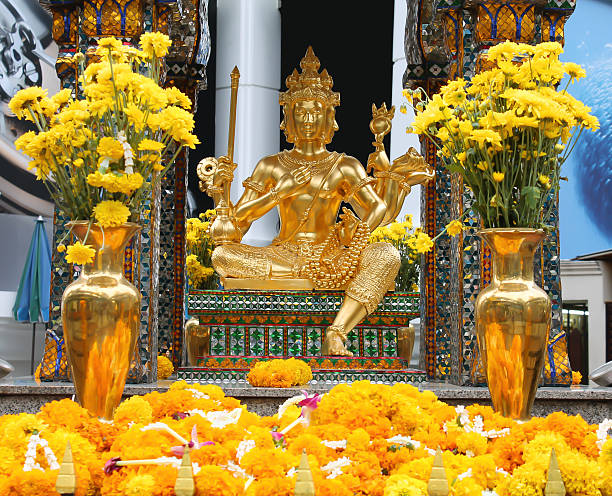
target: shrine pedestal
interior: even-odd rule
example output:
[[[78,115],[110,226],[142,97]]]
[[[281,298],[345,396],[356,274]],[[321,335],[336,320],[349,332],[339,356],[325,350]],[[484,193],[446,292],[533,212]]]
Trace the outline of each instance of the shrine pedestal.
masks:
[[[178,369],[178,378],[196,382],[211,382],[221,384],[246,384],[246,374],[256,360],[296,357],[305,360],[313,370],[313,384],[334,384],[368,379],[374,382],[389,383],[402,382],[419,383],[425,380],[425,373],[409,367],[409,357],[398,357],[398,329],[409,325],[410,320],[419,317],[419,294],[413,293],[389,292],[384,298],[379,307],[348,335],[347,347],[354,357],[322,357],[320,353],[326,327],[331,325],[342,303],[344,291],[283,291],[216,290],[190,292],[188,299],[188,311],[191,316],[199,317],[200,325],[210,327],[210,355],[198,358],[196,363]]]

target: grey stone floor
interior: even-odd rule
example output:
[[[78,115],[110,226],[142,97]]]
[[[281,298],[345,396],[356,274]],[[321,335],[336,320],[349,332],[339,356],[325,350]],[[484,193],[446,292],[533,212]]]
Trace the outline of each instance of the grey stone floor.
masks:
[[[542,387],[537,390],[533,413],[537,416],[543,416],[555,411],[562,411],[571,415],[579,414],[590,423],[598,423],[607,418],[612,418],[612,387],[573,386],[561,388]],[[72,383],[63,382],[51,383],[38,383],[27,377],[8,377],[0,381],[0,415],[24,412],[34,413],[46,402],[74,396],[74,390]],[[248,409],[261,415],[272,415],[287,398],[298,394],[303,389],[313,392],[325,393],[334,386],[330,384],[313,384],[303,388],[255,388],[246,383],[238,384],[219,384],[224,390],[226,395],[238,398]],[[442,383],[427,382],[418,385],[420,390],[431,390],[443,401],[452,405],[477,403],[490,404],[490,396],[487,388],[459,386]],[[146,394],[153,391],[165,391],[173,381],[167,380],[149,384],[126,385],[124,395]]]

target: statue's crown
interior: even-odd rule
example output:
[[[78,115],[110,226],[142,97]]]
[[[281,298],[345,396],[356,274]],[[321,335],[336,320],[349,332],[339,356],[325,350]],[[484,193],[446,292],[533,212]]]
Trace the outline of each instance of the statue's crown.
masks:
[[[299,100],[308,100],[315,99],[329,105],[336,106],[340,104],[340,94],[331,90],[333,83],[333,79],[328,73],[326,69],[319,73],[320,61],[315,55],[311,46],[309,46],[304,57],[300,62],[301,74],[295,68],[293,73],[286,78],[286,85],[289,90],[280,93],[279,100],[281,105],[289,104]]]

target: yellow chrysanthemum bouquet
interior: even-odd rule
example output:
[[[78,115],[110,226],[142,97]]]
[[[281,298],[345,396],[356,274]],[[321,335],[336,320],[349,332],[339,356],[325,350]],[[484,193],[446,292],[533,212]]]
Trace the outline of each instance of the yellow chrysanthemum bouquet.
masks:
[[[212,265],[211,257],[213,248],[213,243],[209,231],[210,222],[216,213],[215,210],[208,210],[196,218],[188,218],[186,224],[186,247],[187,251],[186,264],[186,269],[191,287],[195,289],[213,289],[217,288],[217,277]]]
[[[465,183],[474,193],[474,208],[481,216],[484,228],[517,227],[540,228],[547,217],[543,210],[550,193],[558,188],[560,169],[584,129],[596,130],[599,126],[597,119],[590,113],[590,109],[567,92],[567,86],[573,81],[585,76],[583,69],[576,64],[559,62],[562,46],[555,42],[540,43],[536,46],[506,42],[489,48],[488,59],[493,68],[475,75],[470,82],[460,79],[450,82],[429,100],[422,90],[405,90],[404,94],[415,109],[415,119],[408,131],[430,137],[438,147],[438,153],[449,170],[461,174]],[[568,79],[562,90],[556,88],[566,75]]]
[[[402,222],[394,222],[388,225],[377,227],[371,234],[369,239],[370,243],[379,242],[386,242],[391,244],[397,248],[401,256],[401,265],[395,282],[397,291],[418,291],[419,271],[419,265],[420,255],[429,251],[433,246],[433,240],[424,232],[419,228],[413,229],[412,215],[407,215]]]
[[[151,198],[152,189],[160,180],[184,147],[194,148],[199,139],[192,133],[194,125],[190,99],[177,88],[162,88],[158,85],[162,59],[167,53],[171,42],[167,35],[159,33],[145,33],[140,40],[141,50],[126,46],[113,37],[100,39],[94,60],[85,68],[83,55],[77,55],[79,90],[77,99],[73,99],[71,90],[65,89],[50,98],[41,87],[32,87],[19,91],[8,104],[16,116],[32,122],[37,130],[25,133],[15,143],[17,148],[32,158],[28,166],[34,170],[38,179],[43,180],[61,213],[72,220],[97,222],[102,229],[120,225],[129,220],[137,222],[146,201]],[[81,264],[92,260],[95,251],[78,242],[67,249],[67,261]]]

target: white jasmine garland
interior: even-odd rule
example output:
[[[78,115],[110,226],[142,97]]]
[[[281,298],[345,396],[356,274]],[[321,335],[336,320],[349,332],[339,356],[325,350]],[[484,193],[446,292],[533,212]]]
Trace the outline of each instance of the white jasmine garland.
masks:
[[[237,464],[236,464],[232,461],[228,461],[227,464],[222,466],[222,468],[226,469],[233,474],[234,477],[246,478],[249,477],[246,471],[241,467]]]
[[[134,174],[133,167],[133,150],[127,139],[123,130],[122,130],[117,133],[117,139],[122,145],[124,151],[125,173],[128,174]]]
[[[42,439],[38,433],[31,435],[28,441],[23,469],[24,473],[35,469],[44,471],[41,465],[36,460],[38,446],[42,447],[46,460],[50,470],[59,470],[60,467],[56,457],[45,439]]]
[[[278,417],[280,420],[284,414],[289,406],[296,405],[307,397],[303,394],[301,394],[287,399],[283,404],[279,406],[278,411]]]
[[[254,440],[244,440],[239,443],[239,444],[236,450],[236,458],[240,464],[240,462],[243,456],[257,446]]]
[[[226,410],[205,412],[203,410],[195,409],[186,412],[190,415],[199,415],[205,418],[211,423],[211,427],[221,429],[228,425],[237,423],[242,413],[242,408],[237,408],[231,411]]]
[[[411,447],[415,449],[419,448],[421,445],[420,441],[413,440],[408,436],[397,435],[390,438],[386,439],[387,442],[391,444],[397,444],[406,446]]]
[[[605,419],[600,423],[596,433],[597,439],[596,444],[600,451],[602,450],[603,446],[607,439],[611,435],[612,427],[612,419]]]
[[[468,470],[456,476],[457,481],[463,480],[463,479],[472,477],[473,475],[472,470],[471,466]]]
[[[342,457],[325,465],[320,467],[322,471],[330,472],[326,478],[329,479],[333,479],[338,476],[343,474],[342,468],[351,464],[351,460],[347,457]]]
[[[196,399],[210,399],[210,397],[204,393],[196,389],[190,388],[185,390],[191,392],[193,397]]]
[[[322,444],[327,447],[333,449],[346,449],[347,444],[347,440],[332,441],[322,440],[321,443]]]

